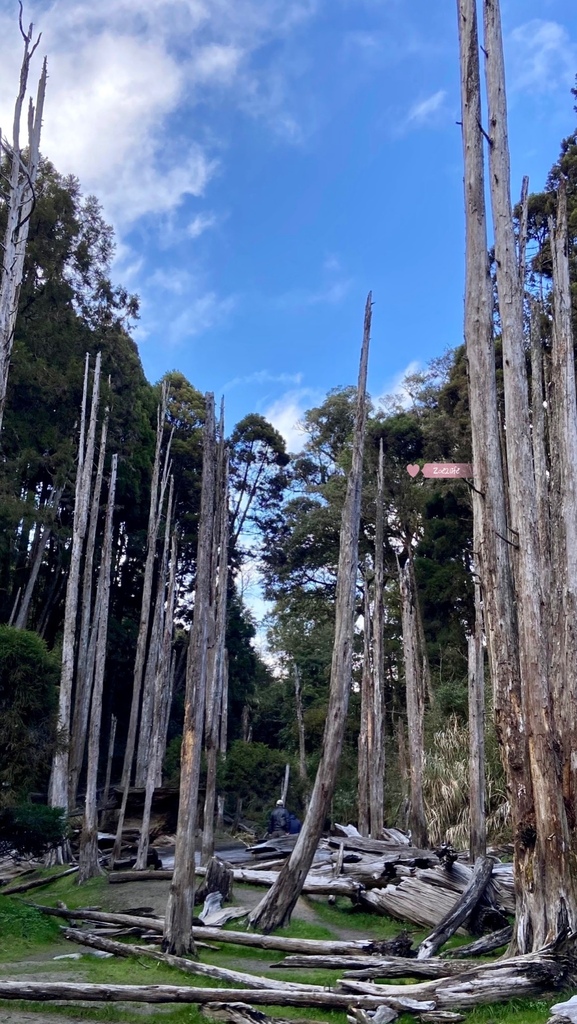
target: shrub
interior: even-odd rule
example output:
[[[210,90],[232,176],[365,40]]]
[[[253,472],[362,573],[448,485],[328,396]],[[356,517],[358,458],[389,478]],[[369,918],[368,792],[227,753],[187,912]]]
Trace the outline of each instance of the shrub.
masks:
[[[6,853],[12,850],[24,855],[40,856],[52,847],[60,844],[67,836],[67,814],[62,808],[52,808],[42,805],[27,804],[17,807],[0,809],[0,853]]]

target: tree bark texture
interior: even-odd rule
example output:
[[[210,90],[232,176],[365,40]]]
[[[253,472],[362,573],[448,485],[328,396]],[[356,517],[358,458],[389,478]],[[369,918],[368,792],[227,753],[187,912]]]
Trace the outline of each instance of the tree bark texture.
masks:
[[[20,28],[24,43],[24,51],[21,66],[19,88],[14,110],[12,146],[0,135],[0,161],[4,154],[8,157],[10,168],[7,219],[3,243],[3,256],[0,283],[0,430],[1,432],[20,291],[24,267],[24,261],[31,214],[34,206],[34,190],[40,157],[40,140],[47,76],[47,66],[44,58],[35,107],[30,98],[28,114],[28,151],[25,157],[20,138],[21,116],[26,94],[30,62],[39,42],[39,38],[32,46],[33,24],[25,33],[20,17]]]
[[[373,676],[371,662],[371,638],[370,631],[371,617],[368,580],[366,573],[368,568],[365,564],[363,631],[363,663],[361,681],[361,694],[360,725],[358,741],[357,795],[358,815],[357,827],[362,836],[369,837],[370,833],[369,778],[371,768],[369,749],[372,745],[372,726],[371,713]]]
[[[305,821],[289,860],[273,886],[251,916],[251,925],[269,933],[288,921],[297,901],[314,856],[334,791],[345,727],[352,673],[352,659],[356,605],[356,593],[363,457],[366,416],[366,385],[372,309],[372,298],[369,292],[365,309],[363,339],[357,393],[352,459],[342,516],[335,610],[335,636],[331,667],[331,680],[322,754]]]
[[[552,700],[559,688],[550,673],[542,581],[542,563],[537,522],[537,501],[530,428],[528,390],[523,329],[523,296],[520,284],[510,197],[510,174],[502,35],[498,0],[484,0],[484,33],[490,145],[489,150],[490,188],[495,236],[496,271],[503,352],[503,372],[506,424],[506,442],[511,521],[510,535],[514,541],[521,694],[528,741],[530,779],[533,795],[533,813],[527,820],[515,822],[516,866],[519,878],[516,936],[520,951],[541,948],[569,927],[572,932],[577,927],[577,906],[569,829],[563,795],[563,777],[558,755],[559,737],[555,734]]]
[[[380,837],[384,824],[385,729],[384,643],[384,591],[385,579],[384,556],[384,461],[383,442],[381,438],[379,449],[377,477],[374,571],[372,663],[373,678],[372,683],[372,743],[369,753],[370,770],[369,777],[369,806],[370,826],[369,835],[374,838]]]
[[[181,955],[194,949],[191,931],[194,903],[195,836],[208,665],[208,634],[210,613],[215,496],[215,428],[213,395],[207,393],[204,434],[201,502],[199,526],[194,615],[188,652],[185,703],[185,715],[181,754],[180,796],[173,877],[166,911],[163,944],[165,951]]]
[[[469,725],[469,798],[470,816],[469,851],[471,861],[485,856],[487,836],[485,810],[485,690],[483,634],[483,615],[481,597],[480,577],[474,583],[474,602],[475,612],[474,631],[468,638],[468,697]]]

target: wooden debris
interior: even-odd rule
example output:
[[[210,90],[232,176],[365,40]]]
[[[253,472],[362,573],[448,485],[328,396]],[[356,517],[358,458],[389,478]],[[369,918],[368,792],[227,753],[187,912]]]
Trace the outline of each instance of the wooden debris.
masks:
[[[474,871],[470,883],[460,896],[451,910],[439,923],[428,937],[421,943],[417,952],[417,959],[422,960],[433,956],[457,930],[460,925],[464,923],[481,899],[491,875],[494,863],[487,857],[479,857],[476,862]]]
[[[459,957],[461,958],[485,955],[503,946],[508,945],[511,940],[513,933],[512,926],[508,926],[481,938],[469,944],[464,945],[454,949],[446,951],[445,956],[450,957]]]
[[[230,1024],[310,1024],[310,1019],[291,1018],[287,1020],[278,1017],[272,1018],[256,1008],[243,1003],[215,1003],[200,1007],[200,1012],[202,1017],[212,1021],[230,1022]]]
[[[426,960],[396,956],[386,957],[376,955],[361,957],[288,955],[282,961],[271,966],[275,968],[293,968],[340,970],[344,971],[343,978],[372,979],[402,977],[438,978],[451,976],[471,970],[471,964],[467,961],[447,961],[437,958],[430,958]]]

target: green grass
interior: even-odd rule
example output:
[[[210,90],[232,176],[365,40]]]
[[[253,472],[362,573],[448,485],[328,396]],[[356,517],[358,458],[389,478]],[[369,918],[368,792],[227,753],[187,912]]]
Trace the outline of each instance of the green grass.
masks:
[[[13,897],[4,897],[0,895],[0,960],[7,962],[18,960],[27,956],[35,949],[41,949],[58,940],[59,934],[58,923],[53,919],[30,907]]]

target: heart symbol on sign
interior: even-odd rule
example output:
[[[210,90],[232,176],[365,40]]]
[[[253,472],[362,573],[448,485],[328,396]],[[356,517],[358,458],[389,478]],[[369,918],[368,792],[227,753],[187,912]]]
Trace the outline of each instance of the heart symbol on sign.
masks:
[[[411,477],[415,477],[420,471],[420,466],[415,464],[413,465],[407,465],[407,468],[406,466],[408,472]]]

